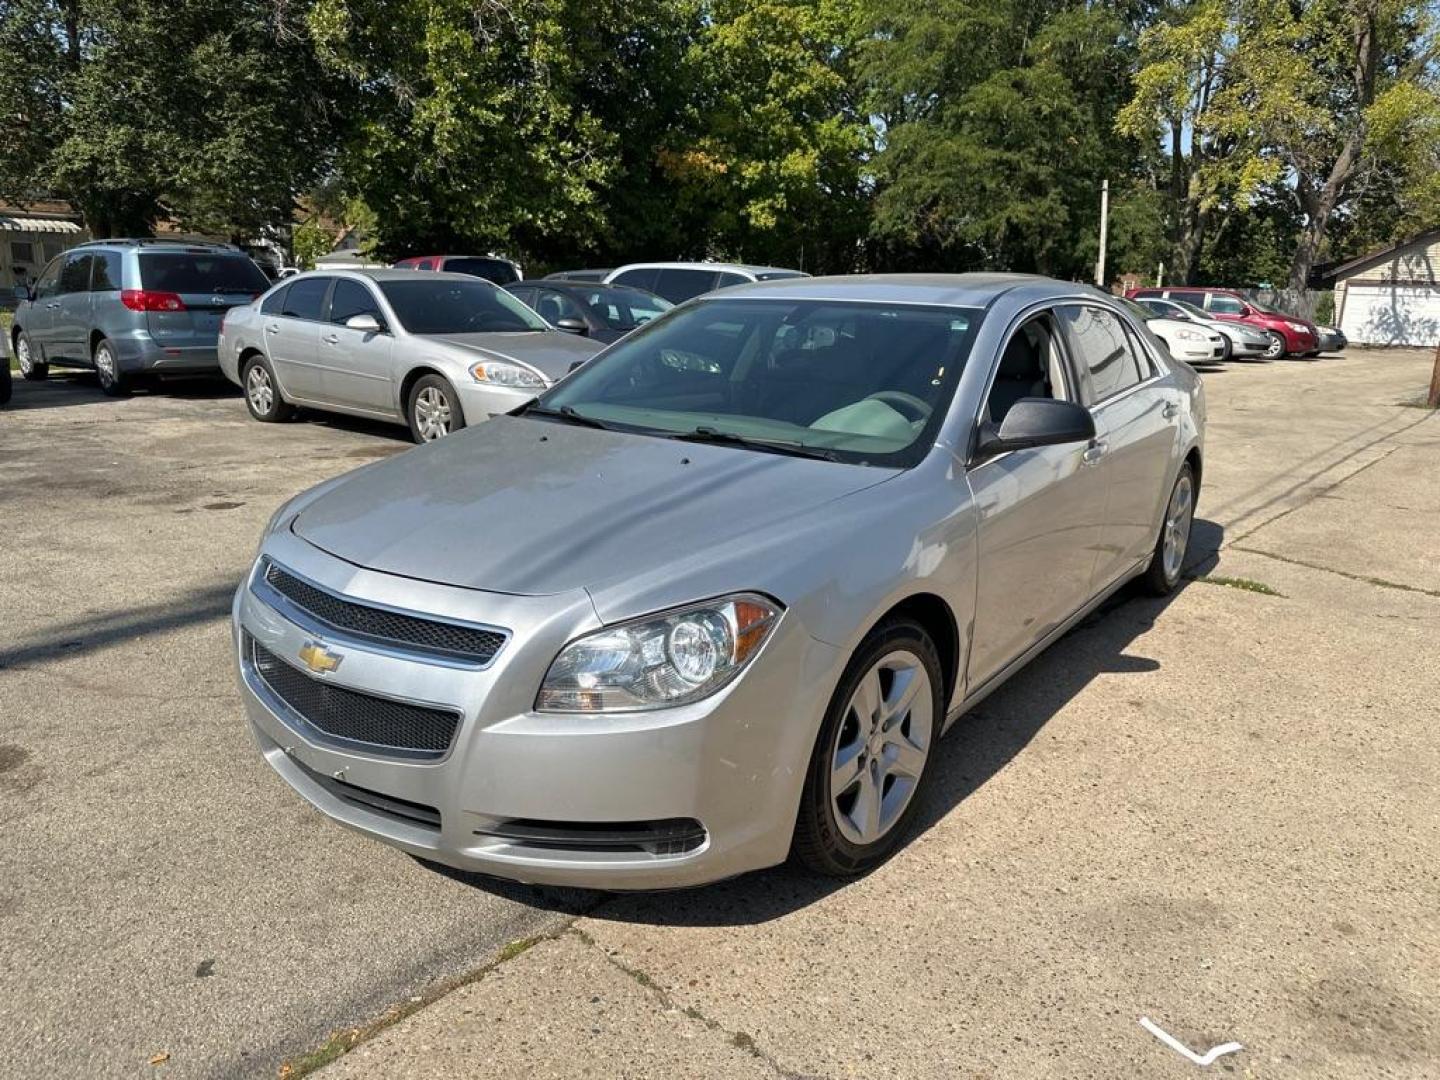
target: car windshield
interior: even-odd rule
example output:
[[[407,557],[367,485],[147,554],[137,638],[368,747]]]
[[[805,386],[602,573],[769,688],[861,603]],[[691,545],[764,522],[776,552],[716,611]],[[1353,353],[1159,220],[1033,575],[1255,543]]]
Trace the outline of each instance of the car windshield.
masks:
[[[267,290],[271,283],[255,263],[246,255],[235,253],[181,252],[142,253],[139,257],[140,282],[143,289],[181,294],[206,293],[224,294],[233,293],[258,294]]]
[[[582,303],[611,329],[628,331],[649,321],[674,306],[669,301],[643,290],[611,287],[597,287],[591,289],[570,291],[569,295]]]
[[[537,400],[537,412],[648,434],[730,443],[773,452],[797,452],[857,463],[906,466],[916,464],[930,449],[969,354],[981,313],[974,309],[859,302],[716,299],[679,307],[612,347]]]
[[[403,328],[410,333],[420,335],[542,331],[550,329],[543,319],[510,294],[483,280],[418,275],[404,280],[386,280],[377,282]]]
[[[1120,302],[1133,316],[1146,322],[1165,317],[1143,304],[1127,299],[1121,299]]]
[[[1200,320],[1209,321],[1213,319],[1213,315],[1194,305],[1189,302],[1171,299],[1168,302],[1174,305],[1194,318]]]

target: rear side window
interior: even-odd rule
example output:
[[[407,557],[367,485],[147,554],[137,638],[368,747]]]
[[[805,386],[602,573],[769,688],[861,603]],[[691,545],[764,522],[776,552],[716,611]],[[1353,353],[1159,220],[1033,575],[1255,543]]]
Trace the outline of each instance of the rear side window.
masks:
[[[114,291],[122,288],[122,255],[118,252],[108,251],[96,253],[93,258],[93,265],[90,291]]]
[[[707,269],[661,269],[652,291],[676,304],[715,289],[716,273]],[[626,284],[639,284],[627,280]]]
[[[1220,313],[1241,315],[1245,306],[1237,299],[1231,296],[1220,294],[1210,294],[1209,310]]]
[[[287,288],[281,314],[288,317],[316,321],[320,320],[325,296],[332,278],[324,277],[297,279]]]
[[[1060,309],[1077,361],[1089,372],[1094,402],[1099,403],[1140,382],[1142,378],[1140,367],[1122,323],[1116,315],[1099,307],[1068,305]]]
[[[92,255],[68,256],[60,273],[58,293],[65,294],[89,291],[92,260]]]
[[[262,303],[261,308],[262,313],[268,315],[280,315],[283,311],[283,307],[289,286],[285,286],[269,294]]]
[[[623,272],[615,277],[613,283],[634,286],[654,292],[656,280],[659,274],[659,270],[654,268],[638,268]]]
[[[444,260],[443,269],[448,272],[462,273],[488,280],[499,285],[505,285],[520,279],[513,265],[506,260],[477,257],[457,257]]]
[[[371,314],[380,320],[381,314],[378,304],[368,289],[358,282],[347,279],[337,279],[330,303],[330,323],[343,325],[352,317],[362,314]]]
[[[1167,294],[1169,298],[1196,305],[1197,306],[1204,306],[1204,301],[1205,295],[1202,291],[1170,290]]]
[[[238,254],[178,252],[155,252],[139,254],[140,280],[142,289],[185,294],[215,294],[238,293],[258,294],[266,290],[270,283],[258,266],[246,256]]]
[[[740,274],[732,272],[719,272],[716,277],[716,283],[714,287],[718,289],[748,283],[750,279]]]

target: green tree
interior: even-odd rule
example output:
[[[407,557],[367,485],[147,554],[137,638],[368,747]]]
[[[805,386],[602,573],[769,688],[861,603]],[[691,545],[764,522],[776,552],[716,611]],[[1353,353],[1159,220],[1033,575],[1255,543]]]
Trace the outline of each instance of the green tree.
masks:
[[[277,5],[266,0],[235,0],[220,7],[200,0],[10,0],[0,10],[0,176],[0,195],[22,202],[49,194],[76,202],[95,235],[147,234],[162,217],[175,220],[182,228],[248,238],[270,225],[288,222],[295,197],[326,167],[338,103],[299,31],[300,4]]]

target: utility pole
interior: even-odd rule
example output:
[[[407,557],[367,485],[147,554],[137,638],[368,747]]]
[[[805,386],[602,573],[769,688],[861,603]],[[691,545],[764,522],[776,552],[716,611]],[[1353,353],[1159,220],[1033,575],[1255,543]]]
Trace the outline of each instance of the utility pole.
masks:
[[[1158,266],[1155,285],[1158,288],[1163,286],[1163,281],[1165,265],[1162,259]]]
[[[1106,288],[1106,264],[1108,229],[1108,201],[1109,183],[1107,179],[1102,182],[1100,231],[1099,240],[1099,253],[1096,274],[1096,284],[1102,290]]]

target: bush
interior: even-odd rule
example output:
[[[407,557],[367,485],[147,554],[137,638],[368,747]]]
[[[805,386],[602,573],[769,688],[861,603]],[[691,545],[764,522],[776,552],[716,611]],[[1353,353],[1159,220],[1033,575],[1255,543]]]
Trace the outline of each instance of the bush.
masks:
[[[1335,313],[1335,295],[1333,291],[1326,291],[1318,294],[1315,309],[1315,322],[1326,325],[1332,325]]]

